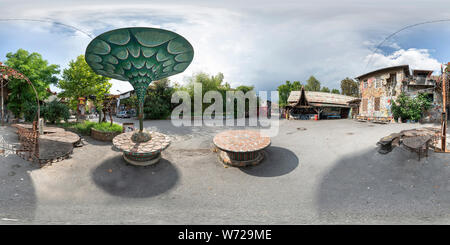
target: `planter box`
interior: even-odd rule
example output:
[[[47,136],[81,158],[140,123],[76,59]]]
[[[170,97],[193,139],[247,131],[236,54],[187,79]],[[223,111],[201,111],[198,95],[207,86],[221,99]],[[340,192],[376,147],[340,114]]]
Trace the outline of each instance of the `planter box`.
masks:
[[[93,128],[91,128],[91,137],[97,140],[104,141],[106,141],[111,142],[114,137],[122,133],[120,132],[105,132],[99,131]]]

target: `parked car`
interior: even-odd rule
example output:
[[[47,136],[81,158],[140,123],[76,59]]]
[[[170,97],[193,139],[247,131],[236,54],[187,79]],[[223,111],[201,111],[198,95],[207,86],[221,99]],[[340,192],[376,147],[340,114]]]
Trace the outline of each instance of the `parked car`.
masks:
[[[130,114],[128,113],[126,112],[128,111],[121,111],[117,113],[116,116],[118,118],[130,118]]]
[[[132,110],[127,111],[127,114],[131,117],[136,117],[137,115],[136,111],[134,109],[130,109]]]

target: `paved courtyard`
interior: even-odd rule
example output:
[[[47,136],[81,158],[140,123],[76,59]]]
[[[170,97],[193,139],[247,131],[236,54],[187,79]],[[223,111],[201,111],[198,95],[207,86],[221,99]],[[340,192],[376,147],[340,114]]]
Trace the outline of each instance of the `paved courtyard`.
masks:
[[[406,129],[431,125],[409,124],[390,124],[386,125],[356,122],[348,120],[308,121],[280,121],[280,131],[267,150],[267,157],[260,165],[242,169],[223,166],[217,159],[217,154],[211,151],[213,135],[229,128],[223,127],[174,127],[169,120],[145,121],[145,128],[170,135],[172,143],[162,154],[163,159],[156,166],[140,167],[125,165],[121,153],[114,150],[111,143],[100,142],[84,136],[84,147],[75,148],[71,158],[40,169],[14,155],[0,158],[0,224],[345,224],[450,224],[450,154],[435,153],[430,151],[429,157],[418,161],[417,155],[399,147],[386,155],[378,154],[375,144],[381,137]],[[0,134],[11,143],[17,142],[17,137],[11,128],[3,127]],[[118,119],[119,123],[131,119]]]

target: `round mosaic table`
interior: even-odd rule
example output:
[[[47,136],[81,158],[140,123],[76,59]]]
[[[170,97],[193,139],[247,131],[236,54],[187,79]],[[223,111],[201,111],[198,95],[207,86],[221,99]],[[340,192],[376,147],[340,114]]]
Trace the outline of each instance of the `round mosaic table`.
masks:
[[[222,132],[216,135],[213,140],[214,145],[219,149],[219,159],[222,163],[233,166],[240,167],[259,164],[264,158],[264,149],[271,145],[271,141],[268,136],[262,135],[258,130],[231,130]]]
[[[170,139],[165,135],[161,133],[155,132],[148,132],[151,136],[150,140],[146,142],[134,142],[132,138],[134,131],[130,131],[132,132],[123,133],[117,136],[113,140],[113,145],[119,150],[123,151],[124,160],[131,164],[135,165],[144,166],[151,165],[157,163],[161,158],[161,152],[167,148],[170,144]]]

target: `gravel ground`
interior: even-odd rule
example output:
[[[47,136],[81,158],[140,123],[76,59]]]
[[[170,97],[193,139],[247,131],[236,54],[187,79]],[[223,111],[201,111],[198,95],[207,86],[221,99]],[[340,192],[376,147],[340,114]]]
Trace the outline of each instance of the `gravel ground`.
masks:
[[[242,169],[222,166],[211,149],[213,136],[229,127],[174,127],[169,120],[145,121],[145,128],[167,134],[171,137],[172,143],[162,155],[162,161],[155,166],[136,167],[125,164],[120,152],[114,151],[111,144],[84,137],[84,147],[76,148],[71,158],[40,169],[16,156],[0,157],[0,224],[450,224],[450,154],[429,152],[429,157],[418,161],[416,154],[399,147],[386,155],[377,154],[375,143],[383,136],[406,129],[427,126],[419,124],[380,124],[364,123],[346,120],[302,121],[280,121],[280,133],[272,139],[272,144],[267,150],[267,157],[260,165]],[[0,134],[10,142],[18,140],[11,128],[3,127]],[[131,119],[117,119],[118,123]]]

